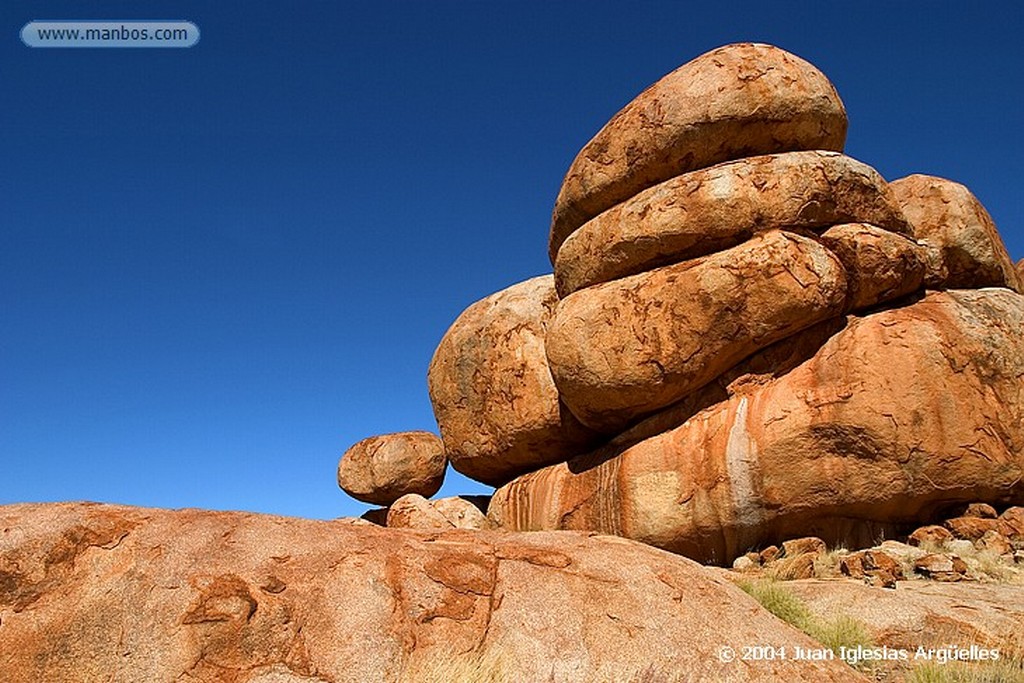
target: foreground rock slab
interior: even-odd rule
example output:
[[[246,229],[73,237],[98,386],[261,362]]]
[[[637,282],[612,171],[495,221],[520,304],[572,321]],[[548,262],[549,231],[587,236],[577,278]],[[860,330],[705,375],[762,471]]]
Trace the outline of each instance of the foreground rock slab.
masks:
[[[785,587],[794,593],[816,614],[833,617],[840,615],[848,616],[866,625],[876,643],[895,648],[902,648],[914,652],[920,645],[926,648],[976,645],[1000,648],[1004,657],[1024,654],[1024,587],[1017,585],[985,584],[974,583],[942,584],[926,581],[900,582],[898,590],[880,590],[857,581],[812,579],[789,582]]]
[[[726,579],[687,560],[624,539],[567,533],[517,534],[459,531],[429,533],[240,513],[156,510],[92,504],[12,505],[0,508],[0,667],[5,683],[73,683],[176,681],[195,683],[327,683],[417,680],[411,672],[483,655],[496,658],[504,675],[522,681],[631,680],[641,672],[692,675],[694,680],[791,682],[866,681],[840,662],[721,662],[717,649],[747,644],[816,647],[816,643],[770,615]]]

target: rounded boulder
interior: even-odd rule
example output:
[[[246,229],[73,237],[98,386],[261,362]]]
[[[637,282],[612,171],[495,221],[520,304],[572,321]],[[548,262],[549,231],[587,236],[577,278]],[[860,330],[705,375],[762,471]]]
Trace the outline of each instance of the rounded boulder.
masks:
[[[434,495],[442,486],[447,462],[443,443],[436,435],[423,431],[410,431],[376,436],[361,440],[346,451],[339,463],[337,476],[339,485],[346,493],[365,503],[388,506],[406,494],[416,494],[427,497]]]
[[[654,83],[613,117],[579,153],[567,172],[553,210],[548,253],[553,264],[562,242],[582,224],[607,209],[649,187],[680,174],[738,158],[789,151],[818,149],[842,151],[848,124],[845,109],[833,85],[817,68],[797,56],[767,44],[743,43],[724,46],[700,56]]]
[[[915,237],[923,242],[932,254],[929,271],[926,276],[926,286],[936,289],[957,288],[1005,287],[1021,292],[1021,285],[1018,274],[992,219],[982,204],[964,185],[939,177],[916,174],[892,182],[890,186],[905,215],[913,226]]]
[[[527,280],[487,297],[466,309],[446,332],[434,354],[427,375],[431,403],[453,468],[466,476],[491,485],[499,485],[524,472],[565,460],[591,447],[596,435],[582,426],[561,401],[545,355],[545,335],[558,300],[551,274]]]
[[[885,180],[872,167],[836,152],[802,151],[743,159],[680,175],[648,189],[598,215],[570,235],[561,246],[555,262],[556,287],[562,296],[592,285],[732,247],[760,232],[781,228],[818,230],[845,223],[869,223],[897,233],[911,234],[911,230]]]
[[[837,257],[813,239],[782,231],[771,231],[733,248],[708,256],[587,288],[563,299],[547,334],[547,354],[553,376],[565,403],[585,425],[612,435],[640,417],[669,406],[716,378],[748,355],[805,328],[841,313],[846,299],[846,274]]]

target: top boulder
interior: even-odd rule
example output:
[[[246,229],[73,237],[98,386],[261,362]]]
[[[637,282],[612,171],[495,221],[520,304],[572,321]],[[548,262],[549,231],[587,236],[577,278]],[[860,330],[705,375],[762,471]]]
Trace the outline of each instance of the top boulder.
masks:
[[[744,43],[725,46],[702,55],[657,81],[613,117],[579,153],[566,175],[553,211],[548,253],[553,264],[563,241],[587,220],[647,188],[682,173],[749,156],[813,149],[842,151],[847,128],[846,111],[834,87],[820,71],[807,62],[779,48],[763,44]]]

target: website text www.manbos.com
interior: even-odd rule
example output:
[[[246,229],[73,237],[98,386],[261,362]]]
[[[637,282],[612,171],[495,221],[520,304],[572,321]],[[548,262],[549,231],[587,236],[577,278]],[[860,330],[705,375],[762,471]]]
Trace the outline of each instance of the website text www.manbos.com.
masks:
[[[24,43],[31,47],[191,47],[199,40],[199,28],[187,21],[136,21],[112,22],[79,21],[32,21],[22,29],[21,36]]]

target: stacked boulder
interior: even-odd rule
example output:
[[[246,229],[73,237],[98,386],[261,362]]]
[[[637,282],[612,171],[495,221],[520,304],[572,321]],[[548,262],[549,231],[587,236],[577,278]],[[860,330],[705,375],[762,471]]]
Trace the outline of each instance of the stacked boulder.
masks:
[[[441,530],[453,528],[484,529],[492,526],[483,514],[487,504],[477,496],[445,498],[433,501],[426,500],[437,493],[442,486],[447,466],[447,458],[442,440],[430,432],[411,431],[376,436],[361,440],[346,451],[339,463],[337,475],[339,487],[361,502],[384,507],[370,510],[359,520],[382,526]]]
[[[943,179],[916,175],[888,184],[873,168],[842,154],[847,124],[844,106],[827,78],[810,64],[772,45],[737,44],[707,53],[661,79],[618,113],[581,151],[567,173],[553,212],[548,248],[555,273],[512,286],[469,307],[445,334],[430,365],[427,382],[447,457],[455,470],[498,488],[487,511],[492,523],[513,530],[576,529],[623,535],[704,561],[728,563],[748,549],[804,535],[853,544],[930,519],[943,507],[979,500],[1003,504],[1024,503],[1024,308],[1020,276],[986,211],[965,187]]]

